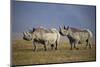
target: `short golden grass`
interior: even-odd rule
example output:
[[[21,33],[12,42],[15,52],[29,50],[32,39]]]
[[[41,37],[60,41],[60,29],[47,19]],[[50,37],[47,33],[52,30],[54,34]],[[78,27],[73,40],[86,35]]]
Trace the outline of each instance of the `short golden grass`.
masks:
[[[70,62],[85,61],[95,61],[96,59],[96,52],[95,45],[91,48],[93,49],[84,49],[85,45],[81,45],[81,44],[77,47],[79,47],[79,50],[73,49],[74,50],[70,50],[70,46],[67,42],[63,42],[59,44],[61,45],[58,45],[58,50],[53,49],[52,51],[49,44],[49,46],[47,46],[47,49],[49,50],[45,51],[44,52],[44,48],[43,45],[37,44],[37,48],[35,52],[32,50],[32,43],[31,41],[17,40],[13,40],[12,43],[12,58],[11,56],[12,60],[12,64],[15,65],[20,65],[35,64],[40,64],[53,63],[57,63]]]

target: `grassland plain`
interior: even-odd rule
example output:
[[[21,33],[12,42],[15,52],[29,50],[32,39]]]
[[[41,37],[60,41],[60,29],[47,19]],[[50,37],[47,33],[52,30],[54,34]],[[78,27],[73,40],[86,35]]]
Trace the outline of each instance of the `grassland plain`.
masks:
[[[12,47],[12,57],[11,55],[12,60],[12,64],[15,65],[20,65],[35,64],[43,64],[56,63],[60,63],[71,62],[90,61],[95,61],[96,59],[96,48],[94,43],[92,49],[84,49],[85,45],[80,44],[79,46],[78,44],[79,50],[73,49],[74,50],[70,50],[70,46],[68,42],[64,41],[65,42],[60,42],[60,44],[58,46],[58,50],[51,50],[50,45],[47,46],[47,49],[49,50],[45,51],[44,52],[44,48],[43,45],[37,44],[37,48],[35,52],[32,50],[32,43],[31,41],[17,40],[12,40],[11,49]]]

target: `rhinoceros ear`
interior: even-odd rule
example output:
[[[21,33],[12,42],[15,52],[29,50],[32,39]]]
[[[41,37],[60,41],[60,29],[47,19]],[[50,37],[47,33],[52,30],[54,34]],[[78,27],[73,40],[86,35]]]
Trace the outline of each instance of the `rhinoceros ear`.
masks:
[[[69,27],[69,25],[67,28],[68,31]]]
[[[59,30],[60,29],[63,27],[59,26]]]
[[[35,29],[33,26],[33,31],[34,33]]]
[[[67,29],[65,25],[64,26],[64,27],[62,28]]]
[[[64,29],[68,30],[69,28],[69,26],[66,27],[64,24]]]

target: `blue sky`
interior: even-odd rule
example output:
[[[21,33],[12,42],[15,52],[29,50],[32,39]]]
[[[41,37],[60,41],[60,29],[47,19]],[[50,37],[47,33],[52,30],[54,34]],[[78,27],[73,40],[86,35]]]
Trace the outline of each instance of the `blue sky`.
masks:
[[[81,28],[86,28],[90,29],[93,33],[94,35],[95,33],[96,17],[96,8],[95,6],[83,5],[79,5],[63,4],[53,4],[47,3],[31,2],[26,2],[14,1],[12,5],[12,32],[15,33],[19,33],[25,31],[34,27],[43,26],[47,28],[56,28],[58,29],[60,25],[64,25],[68,26],[68,25],[72,27]]]

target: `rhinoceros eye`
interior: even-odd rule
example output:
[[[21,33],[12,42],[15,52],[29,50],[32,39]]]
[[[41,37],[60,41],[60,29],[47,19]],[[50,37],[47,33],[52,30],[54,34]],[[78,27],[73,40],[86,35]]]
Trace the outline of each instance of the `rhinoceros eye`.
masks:
[[[27,36],[30,37],[30,35]]]
[[[28,35],[28,37],[31,37],[31,35]]]

